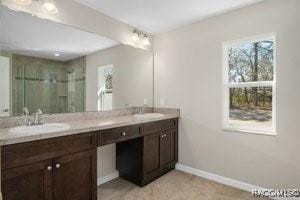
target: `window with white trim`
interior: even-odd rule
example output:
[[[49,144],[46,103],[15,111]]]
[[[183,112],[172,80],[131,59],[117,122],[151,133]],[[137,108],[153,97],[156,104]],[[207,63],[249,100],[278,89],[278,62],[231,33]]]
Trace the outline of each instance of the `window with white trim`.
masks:
[[[228,130],[259,133],[266,134],[275,134],[276,127],[275,98],[276,91],[275,66],[276,52],[275,35],[273,34],[272,34],[231,42],[227,42],[223,44],[223,129]]]

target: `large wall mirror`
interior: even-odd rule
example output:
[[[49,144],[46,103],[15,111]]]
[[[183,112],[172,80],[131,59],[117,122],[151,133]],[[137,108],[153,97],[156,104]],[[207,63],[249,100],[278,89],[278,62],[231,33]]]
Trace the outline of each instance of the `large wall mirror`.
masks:
[[[148,51],[121,44],[110,39],[72,27],[36,17],[24,12],[13,11],[1,5],[1,31],[0,35],[1,45],[0,70],[0,117],[19,116],[28,110],[31,114],[40,109],[46,114],[77,112],[117,109],[127,106],[140,106],[146,104],[152,107],[153,101],[153,53]]]

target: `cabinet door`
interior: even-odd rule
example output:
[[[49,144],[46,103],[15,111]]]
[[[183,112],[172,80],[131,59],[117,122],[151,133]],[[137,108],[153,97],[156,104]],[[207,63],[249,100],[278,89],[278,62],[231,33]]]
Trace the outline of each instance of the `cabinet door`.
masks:
[[[77,153],[61,157],[53,160],[53,190],[54,200],[96,200],[97,196],[97,188],[96,181],[97,175],[96,166],[97,168],[96,159],[96,149],[94,150]]]
[[[155,172],[160,169],[160,133],[159,133],[151,135],[145,136],[144,135],[143,148],[143,167],[144,175],[145,177],[150,176],[151,176],[151,173]]]
[[[4,200],[52,200],[52,161],[43,161],[45,162],[40,162],[10,169],[4,170],[2,172],[2,192]]]
[[[160,167],[162,168],[167,165],[175,161],[176,160],[175,153],[175,140],[176,130],[167,130],[167,131],[160,135]]]

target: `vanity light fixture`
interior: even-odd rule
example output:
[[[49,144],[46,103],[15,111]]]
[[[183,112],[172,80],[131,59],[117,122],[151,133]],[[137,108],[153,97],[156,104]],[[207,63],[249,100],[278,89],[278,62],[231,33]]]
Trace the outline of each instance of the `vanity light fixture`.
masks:
[[[32,3],[32,0],[14,0],[14,2],[20,5],[28,6],[29,5]]]
[[[144,45],[150,45],[150,43],[148,35],[144,34],[143,40],[142,41]]]
[[[141,44],[149,46],[147,45],[150,45],[149,36],[146,34],[135,29],[134,31],[133,29],[133,33],[131,39],[135,42],[139,42],[137,41],[141,42]]]
[[[135,42],[139,40],[139,32],[136,30],[133,31],[132,40]]]
[[[36,7],[39,9],[40,8],[44,13],[52,15],[58,13],[58,10],[55,4],[54,0],[12,0],[17,4],[23,6],[30,6],[32,4],[38,3]],[[41,7],[40,5],[39,1],[40,3],[41,1]],[[33,16],[36,14],[32,14]]]
[[[59,11],[58,10],[55,4],[54,0],[44,0],[44,2],[42,6],[42,9],[45,13],[50,14],[55,14]]]

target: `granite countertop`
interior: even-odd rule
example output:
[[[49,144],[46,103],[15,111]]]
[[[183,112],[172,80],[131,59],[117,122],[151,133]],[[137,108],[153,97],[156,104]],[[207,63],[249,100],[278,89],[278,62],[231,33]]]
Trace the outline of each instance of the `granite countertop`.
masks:
[[[144,123],[158,121],[162,120],[176,118],[180,116],[177,114],[164,114],[164,116],[156,117],[136,117],[132,115],[112,117],[109,117],[101,119],[93,119],[76,121],[64,122],[63,123],[70,125],[70,129],[64,131],[49,133],[14,133],[10,131],[10,128],[0,129],[0,145],[16,144],[17,143],[26,142],[57,137],[70,135],[82,133],[86,132],[95,131],[113,128]]]

